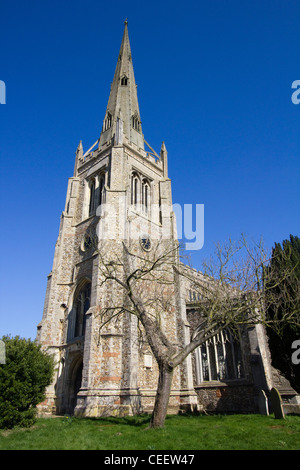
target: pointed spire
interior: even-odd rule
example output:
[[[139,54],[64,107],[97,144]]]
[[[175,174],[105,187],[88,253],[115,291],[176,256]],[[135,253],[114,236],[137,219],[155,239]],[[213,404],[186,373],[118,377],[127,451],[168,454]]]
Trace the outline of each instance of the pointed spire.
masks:
[[[142,132],[140,115],[137,94],[137,87],[135,81],[128,31],[128,22],[126,18],[124,25],[124,31],[116,67],[106,111],[99,145],[100,147],[116,136],[117,128],[117,121],[119,118],[118,133],[122,127],[123,135],[128,139],[129,143],[134,143],[140,148],[144,148],[144,140]],[[117,142],[120,142],[120,134],[118,134]],[[122,124],[120,128],[120,119],[122,119]]]

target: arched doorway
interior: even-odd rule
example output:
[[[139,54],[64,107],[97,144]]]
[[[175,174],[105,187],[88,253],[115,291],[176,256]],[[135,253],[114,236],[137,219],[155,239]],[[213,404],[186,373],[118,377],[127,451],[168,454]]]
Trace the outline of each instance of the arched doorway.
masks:
[[[82,358],[78,358],[80,359],[74,360],[75,363],[70,372],[70,386],[69,391],[70,389],[69,400],[69,411],[68,409],[69,414],[74,414],[74,412],[77,402],[77,395],[79,391],[81,386],[82,378],[83,363]]]

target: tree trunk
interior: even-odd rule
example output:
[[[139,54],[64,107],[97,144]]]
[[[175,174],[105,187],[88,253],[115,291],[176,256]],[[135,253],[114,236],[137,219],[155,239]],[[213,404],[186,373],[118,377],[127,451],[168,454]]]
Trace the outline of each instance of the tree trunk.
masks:
[[[171,389],[173,374],[173,369],[165,364],[159,364],[159,376],[157,389],[154,408],[151,419],[150,427],[153,428],[160,427],[164,426],[168,405]]]

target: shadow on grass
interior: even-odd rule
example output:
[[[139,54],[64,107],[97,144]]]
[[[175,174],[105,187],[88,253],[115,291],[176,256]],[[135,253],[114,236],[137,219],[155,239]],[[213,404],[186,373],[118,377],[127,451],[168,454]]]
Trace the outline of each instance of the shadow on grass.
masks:
[[[83,417],[78,417],[66,415],[61,417],[70,423],[74,422],[87,421],[96,423],[103,426],[112,426],[117,425],[130,426],[140,428],[145,427],[150,428],[151,414],[141,414],[139,415],[118,417],[118,416]],[[192,412],[188,413],[181,413],[169,415],[166,416],[166,423],[173,424],[173,422],[180,422],[180,418],[181,419],[191,418],[197,416],[201,416],[201,413],[195,413]]]
[[[138,427],[142,427],[150,423],[151,415],[143,415],[130,416],[118,417],[105,416],[99,417],[71,417],[72,420],[80,421],[83,420],[97,423],[106,426],[111,425],[109,426],[116,425],[122,425]]]

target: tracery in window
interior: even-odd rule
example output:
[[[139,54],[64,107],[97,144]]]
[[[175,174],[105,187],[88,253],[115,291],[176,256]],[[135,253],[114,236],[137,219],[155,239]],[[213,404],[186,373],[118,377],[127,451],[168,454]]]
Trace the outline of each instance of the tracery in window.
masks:
[[[190,289],[189,292],[189,301],[192,302],[196,302],[202,300],[202,298],[201,294],[197,292]]]
[[[222,331],[198,347],[195,352],[196,358],[196,365],[197,379],[198,383],[209,381],[222,381],[240,379],[244,377],[240,345],[236,338],[233,337],[229,330],[222,330]]]
[[[150,180],[137,172],[133,171],[131,178],[131,203],[134,207],[134,209],[146,215],[149,215],[151,211],[151,184]]]

